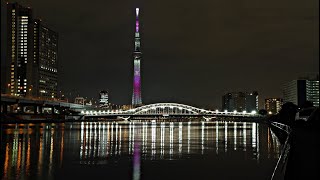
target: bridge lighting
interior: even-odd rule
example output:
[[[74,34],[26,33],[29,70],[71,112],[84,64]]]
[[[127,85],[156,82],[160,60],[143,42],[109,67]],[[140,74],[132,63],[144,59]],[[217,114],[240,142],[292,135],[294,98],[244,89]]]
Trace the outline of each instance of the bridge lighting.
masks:
[[[84,111],[81,111],[81,114],[84,114]]]
[[[235,110],[232,112],[237,113],[237,110]]]
[[[256,114],[256,111],[254,110],[250,113],[252,114]]]
[[[224,109],[224,113],[227,113],[229,111],[225,110]]]
[[[243,111],[243,114],[246,114],[246,111]]]
[[[107,112],[104,110],[103,113],[104,114]]]
[[[218,109],[215,110],[218,114],[219,110]]]

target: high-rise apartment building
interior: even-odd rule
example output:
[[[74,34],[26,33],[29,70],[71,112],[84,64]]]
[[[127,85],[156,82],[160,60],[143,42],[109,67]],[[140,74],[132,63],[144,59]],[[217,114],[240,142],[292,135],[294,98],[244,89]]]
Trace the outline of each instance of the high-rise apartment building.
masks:
[[[283,104],[283,99],[279,98],[268,98],[266,99],[265,100],[265,109],[268,113],[269,114],[275,114],[279,113],[280,110]]]
[[[32,9],[23,7],[17,3],[8,3],[7,6],[7,60],[6,65],[9,70],[7,73],[8,77],[6,78],[7,82],[7,93],[18,96],[25,96],[29,94],[33,84],[32,74],[33,58],[33,26]]]
[[[250,93],[244,92],[234,92],[225,94],[222,98],[222,108],[223,110],[232,111],[236,111],[240,112],[245,111],[250,112],[259,110],[258,109],[258,92],[255,91]]]
[[[284,87],[283,88],[283,93],[284,103],[289,102],[291,102],[301,107],[303,106],[306,101],[308,101],[312,102],[314,106],[319,107],[319,79],[298,79],[300,80],[295,80],[285,83]]]
[[[58,81],[58,60],[57,56],[58,50],[58,34],[52,30],[45,26],[41,20],[36,19],[34,22],[34,42],[33,40],[34,48],[34,58],[33,56],[34,64],[34,79],[36,80],[34,84],[34,88],[35,90],[33,94],[39,97],[44,97],[55,98],[57,97]]]
[[[32,11],[29,7],[27,8],[22,6],[17,3],[8,3],[7,6],[7,55],[6,66],[9,70],[7,73],[8,76],[6,80],[7,93],[16,96],[26,96],[41,97],[56,98],[57,94],[58,78],[57,74],[58,70],[58,61],[57,57],[58,45],[58,34],[47,27],[39,20],[35,20],[32,15]]]

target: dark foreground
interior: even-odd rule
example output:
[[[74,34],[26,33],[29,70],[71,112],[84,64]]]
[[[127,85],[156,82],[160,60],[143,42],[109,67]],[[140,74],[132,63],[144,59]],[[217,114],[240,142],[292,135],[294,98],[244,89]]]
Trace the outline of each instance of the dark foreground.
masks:
[[[320,179],[319,162],[320,164],[320,150],[319,152],[320,144],[320,131],[315,127],[310,128],[303,125],[297,125],[293,126],[291,136],[289,139],[290,149],[288,156],[288,160],[285,173],[285,180],[296,179]]]

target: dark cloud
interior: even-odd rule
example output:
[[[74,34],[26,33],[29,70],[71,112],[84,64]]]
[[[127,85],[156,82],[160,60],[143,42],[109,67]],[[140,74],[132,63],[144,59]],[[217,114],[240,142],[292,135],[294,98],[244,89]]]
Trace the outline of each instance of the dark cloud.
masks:
[[[149,103],[163,101],[173,101],[201,106],[209,105],[215,107],[221,105],[221,97],[226,91],[245,90],[259,90],[261,103],[264,97],[281,96],[281,87],[283,83],[306,73],[319,72],[319,43],[318,39],[319,29],[319,12],[317,0],[304,1],[296,0],[270,0],[266,1],[248,0],[186,1],[181,0],[143,1],[116,1],[94,0],[89,1],[61,0],[50,1],[38,0],[25,0],[21,3],[33,8],[35,16],[39,17],[59,33],[60,84],[64,91],[75,91],[84,96],[95,97],[100,89],[109,89],[111,101],[117,104],[127,104],[131,103],[132,85],[132,57],[134,29],[134,7],[141,6],[142,42],[143,53],[142,68],[142,93],[144,103]]]

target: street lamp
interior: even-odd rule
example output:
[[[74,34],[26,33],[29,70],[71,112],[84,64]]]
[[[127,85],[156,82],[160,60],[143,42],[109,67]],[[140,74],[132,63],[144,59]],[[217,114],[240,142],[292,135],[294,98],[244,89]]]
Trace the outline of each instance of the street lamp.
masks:
[[[10,95],[11,90],[10,86],[11,87],[10,83],[8,83],[7,87],[8,85],[8,94]]]
[[[33,86],[31,85],[30,84],[29,92],[28,93],[31,98],[32,96],[32,90]]]

